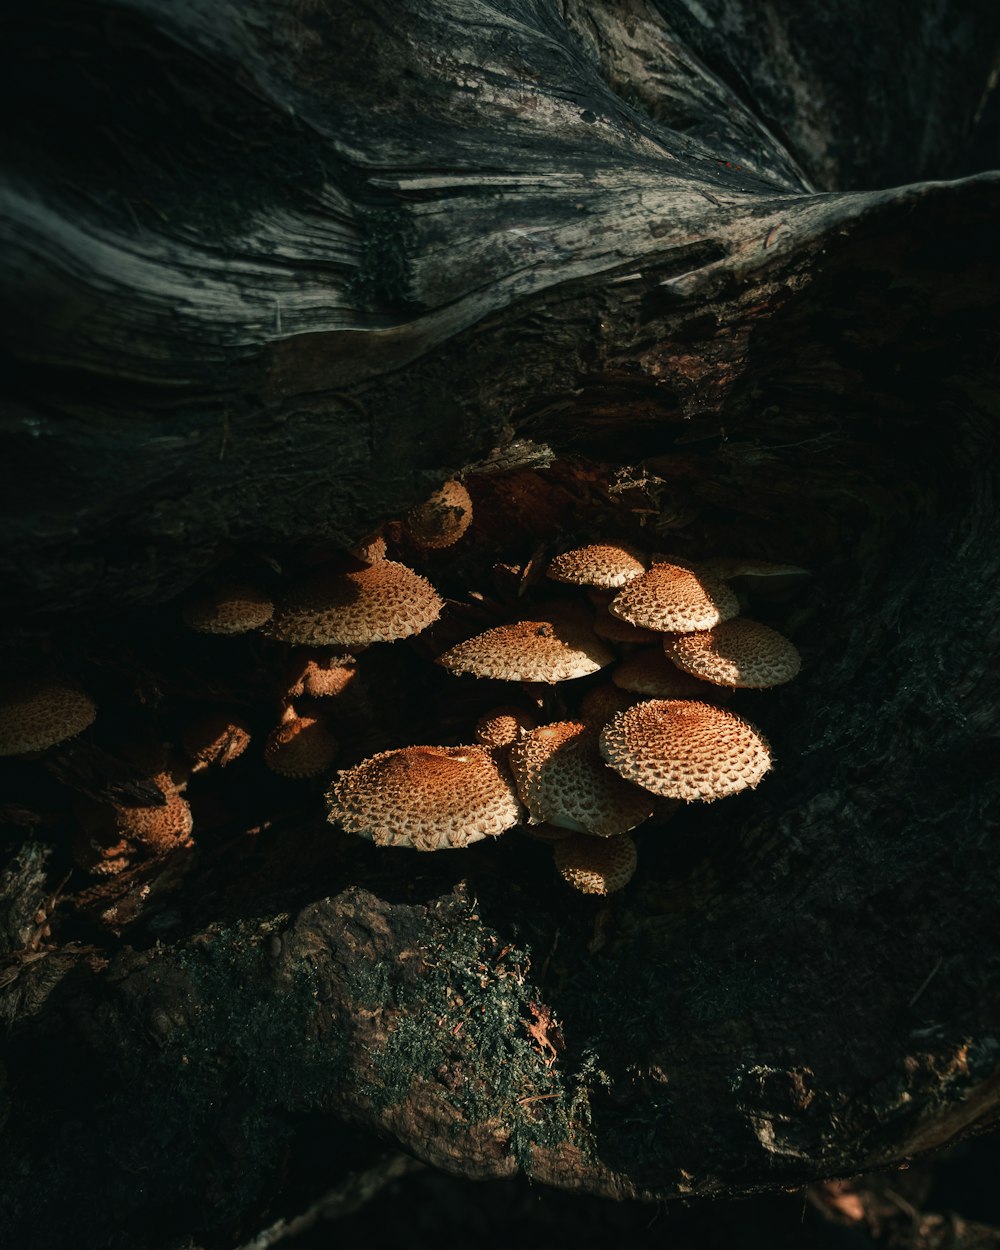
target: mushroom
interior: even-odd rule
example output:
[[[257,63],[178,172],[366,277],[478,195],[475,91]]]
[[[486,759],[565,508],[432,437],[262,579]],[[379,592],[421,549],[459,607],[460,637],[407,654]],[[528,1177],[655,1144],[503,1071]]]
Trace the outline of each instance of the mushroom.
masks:
[[[711,704],[693,700],[654,700],[642,703],[615,715],[602,731],[600,748],[603,758],[624,778],[660,796],[688,801],[717,799],[757,785],[772,765],[768,744],[757,730],[737,715]]]
[[[478,743],[494,750],[504,750],[517,742],[524,732],[534,729],[537,723],[536,719],[530,711],[515,705],[500,705],[489,710],[478,719],[475,728],[475,735]]]
[[[705,684],[687,672],[681,671],[664,652],[664,643],[654,647],[645,647],[624,658],[611,672],[611,681],[621,689],[650,698],[671,699],[704,697],[706,692]]]
[[[371,565],[386,558],[387,548],[386,540],[380,531],[376,531],[352,546],[349,550],[351,555],[363,563]]]
[[[628,695],[621,689],[609,682],[603,682],[587,692],[580,702],[578,712],[580,719],[603,725],[615,714],[633,705],[638,700]]]
[[[502,680],[553,683],[578,678],[597,671],[614,660],[614,653],[596,637],[583,617],[561,605],[557,610],[540,611],[531,619],[495,627],[453,647],[439,656],[437,662],[452,672]]]
[[[381,752],[340,773],[327,795],[330,821],[339,823],[345,831],[373,840],[377,845],[410,847],[425,851],[462,847],[485,838],[498,836],[519,822],[521,809],[514,788],[485,747],[477,746],[412,746]]]
[[[748,688],[766,688],[785,683],[797,675],[801,666],[801,658],[795,646],[776,630],[753,620],[738,617],[706,630],[664,639],[663,648],[666,655],[675,665],[702,680],[722,686]]]
[[[521,799],[529,809],[532,823],[540,822],[608,838],[634,828],[653,815],[653,796],[623,779],[603,763],[597,749],[598,730],[594,725],[577,721],[564,721],[541,726],[524,736],[511,750],[510,765]]]
[[[236,635],[257,629],[270,620],[274,609],[270,596],[255,586],[242,582],[227,581],[218,584],[185,603],[182,609],[182,618],[187,625],[198,632],[225,635]]]
[[[287,694],[291,699],[306,695],[313,697],[334,697],[344,692],[359,675],[354,656],[342,654],[327,654],[320,651],[297,652],[289,666],[287,678]]]
[[[281,723],[269,734],[264,752],[265,763],[274,773],[291,778],[310,778],[320,775],[329,768],[336,756],[339,745],[323,720],[315,717],[298,715],[290,704],[284,711]]]
[[[622,833],[613,837],[599,838],[577,833],[553,844],[554,861],[561,876],[575,889],[585,894],[607,895],[623,888],[633,877],[637,863],[636,845],[628,834]]]
[[[86,694],[67,682],[51,679],[4,683],[0,691],[0,756],[24,755],[42,750],[76,736],[89,726],[96,718],[96,706]]]
[[[661,636],[659,632],[639,627],[611,614],[605,606],[598,606],[593,623],[593,630],[596,635],[610,642],[630,644],[646,644],[660,641]]]
[[[577,585],[607,589],[619,588],[645,572],[649,564],[648,558],[637,549],[627,544],[600,543],[576,548],[554,557],[548,567],[547,576],[561,582]]]
[[[291,588],[280,603],[266,631],[270,637],[286,642],[309,646],[328,646],[351,650],[363,648],[375,642],[393,641],[419,633],[437,620],[443,605],[433,586],[410,568],[394,561],[383,560],[369,566],[345,571],[341,568],[321,570],[313,573]]]
[[[471,523],[473,512],[472,500],[465,486],[457,480],[448,480],[423,503],[410,510],[404,517],[403,523],[408,536],[416,546],[426,549],[437,549],[449,547],[460,539]]]
[[[734,592],[722,581],[679,564],[655,563],[649,570],[626,585],[609,605],[609,613],[640,627],[656,631],[682,633],[709,628],[739,613],[739,602]]]

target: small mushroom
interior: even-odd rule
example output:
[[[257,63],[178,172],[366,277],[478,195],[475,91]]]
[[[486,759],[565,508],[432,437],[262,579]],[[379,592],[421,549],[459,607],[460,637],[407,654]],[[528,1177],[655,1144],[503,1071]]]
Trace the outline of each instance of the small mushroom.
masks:
[[[703,681],[734,688],[768,688],[790,681],[798,674],[802,660],[796,647],[776,630],[753,620],[738,617],[722,623],[709,630],[664,639],[663,646],[665,654],[673,664]]]
[[[556,867],[563,879],[575,889],[583,893],[604,896],[620,890],[631,880],[637,866],[637,852],[634,840],[623,832],[613,837],[600,838],[578,833],[554,843],[553,854]]]
[[[609,613],[640,627],[656,631],[682,633],[709,628],[739,613],[739,602],[734,592],[722,581],[678,564],[655,562],[649,570],[626,585],[609,605]]]
[[[0,756],[23,755],[44,750],[79,734],[93,722],[96,716],[96,706],[86,694],[67,682],[51,679],[5,682],[0,690]]]
[[[264,752],[265,763],[272,771],[281,776],[299,779],[315,777],[325,772],[333,762],[339,749],[339,744],[322,719],[310,716],[299,716],[290,704],[284,711],[281,723],[269,734]]]
[[[354,657],[350,655],[324,653],[320,651],[306,651],[297,653],[290,664],[287,675],[287,696],[294,699],[305,695],[315,698],[334,697],[343,693],[357,679],[358,671]]]
[[[657,795],[686,801],[718,799],[756,785],[772,765],[768,743],[753,726],[729,711],[699,700],[650,700],[619,713],[602,729],[600,753],[610,766],[622,776]]]
[[[413,544],[424,549],[439,549],[451,546],[459,540],[472,522],[473,506],[469,492],[462,483],[456,480],[448,480],[423,503],[410,510],[404,517],[404,527]]]
[[[220,583],[189,600],[182,606],[182,618],[189,627],[199,632],[212,634],[233,635],[249,632],[260,627],[270,620],[274,607],[270,596],[255,586],[242,582],[227,581]]]
[[[653,647],[646,647],[636,651],[623,660],[612,670],[611,679],[614,684],[624,690],[650,698],[672,699],[705,697],[707,686],[689,673],[681,671],[664,652],[664,645]]]
[[[523,734],[535,728],[537,720],[531,712],[515,705],[501,705],[491,709],[478,719],[475,728],[475,735],[478,743],[494,750],[503,750],[515,744]]]
[[[340,773],[327,795],[330,822],[339,823],[347,832],[373,840],[377,845],[409,847],[424,851],[462,847],[488,837],[497,837],[519,822],[521,808],[510,779],[502,772],[485,746],[413,746],[382,752]]]
[[[576,548],[554,557],[548,567],[547,576],[561,582],[577,585],[609,589],[619,588],[645,572],[649,564],[648,558],[642,552],[628,544],[600,543]]]
[[[438,657],[437,662],[452,672],[502,680],[553,683],[578,678],[597,671],[614,660],[614,653],[594,635],[586,620],[572,611],[561,608],[556,611],[541,612],[531,619],[495,627],[453,647]]]

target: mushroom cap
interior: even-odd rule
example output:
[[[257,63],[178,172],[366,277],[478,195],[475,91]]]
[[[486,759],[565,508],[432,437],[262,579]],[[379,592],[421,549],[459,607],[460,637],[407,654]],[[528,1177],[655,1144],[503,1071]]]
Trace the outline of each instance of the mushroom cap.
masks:
[[[272,617],[274,606],[269,594],[250,584],[241,582],[224,582],[186,602],[182,608],[182,618],[185,624],[199,632],[214,634],[233,635],[251,631],[267,623]]]
[[[601,752],[605,760],[623,777],[661,796],[689,801],[718,799],[756,785],[772,765],[768,745],[758,730],[736,715],[712,704],[691,700],[654,700],[638,704],[615,716],[601,731]]]
[[[763,688],[775,686],[793,679],[801,668],[801,658],[795,646],[776,630],[753,620],[738,617],[722,623],[709,630],[664,639],[663,648],[670,661],[701,680],[728,687]]]
[[[739,603],[735,594],[723,581],[677,564],[656,562],[649,570],[626,585],[609,605],[609,613],[640,627],[657,631],[681,633],[710,628],[719,622],[739,614]]]
[[[621,689],[651,698],[666,699],[697,698],[706,696],[705,684],[689,673],[681,671],[665,653],[665,645],[643,648],[626,657],[611,672],[611,681]]]
[[[596,725],[577,721],[563,721],[541,726],[523,737],[511,750],[510,765],[521,798],[530,811],[532,820],[608,838],[633,828],[652,816],[655,803],[648,792],[630,784],[604,764],[598,752]]]
[[[270,732],[264,751],[265,762],[272,771],[282,776],[293,778],[308,778],[317,776],[329,769],[340,746],[322,719],[306,716],[300,717],[292,714]]]
[[[88,696],[73,686],[59,680],[42,680],[5,683],[0,691],[0,756],[20,755],[42,750],[73,737],[88,727],[96,718],[96,706]]]
[[[404,524],[411,540],[416,546],[428,549],[437,549],[451,546],[460,539],[472,522],[473,508],[472,500],[465,486],[457,480],[451,480],[446,482],[423,503],[410,510],[404,517]]]
[[[338,571],[325,570],[312,574],[290,589],[275,612],[266,632],[278,640],[302,645],[338,647],[348,650],[365,647],[374,642],[392,641],[420,633],[440,616],[442,602],[432,585],[424,578],[406,566],[394,561],[383,560],[358,570]]]
[[[387,551],[387,543],[381,531],[377,531],[352,546],[349,550],[351,555],[366,564],[373,564],[385,559]]]
[[[491,709],[485,713],[476,721],[475,734],[478,743],[492,749],[502,749],[510,746],[517,742],[523,731],[534,729],[537,724],[537,719],[530,711],[515,705],[502,705]]]
[[[185,752],[195,763],[204,766],[215,766],[223,767],[243,754],[250,741],[250,731],[241,718],[228,712],[216,712],[200,718],[189,725],[182,735],[182,745]]]
[[[193,826],[193,819],[190,806],[176,786],[170,772],[156,773],[152,779],[165,794],[166,804],[158,806],[126,806],[122,804],[114,806],[116,834],[154,853],[162,853],[190,843]]]
[[[452,672],[502,680],[554,683],[588,675],[612,662],[615,654],[594,635],[588,624],[574,613],[560,610],[540,613],[534,618],[496,627],[456,645],[438,657],[437,662]]]
[[[581,833],[553,843],[553,856],[559,874],[575,889],[586,894],[607,895],[624,887],[633,877],[637,863],[636,843],[625,833],[607,838],[595,838]]]
[[[411,746],[379,753],[342,772],[327,794],[330,822],[339,822],[345,831],[365,837],[382,846],[404,846],[426,851],[462,847],[488,837],[496,837],[519,822],[521,809],[511,780],[502,772],[485,746]]]
[[[289,668],[287,694],[291,698],[297,698],[303,695],[314,697],[333,697],[342,693],[359,676],[354,657],[349,655],[328,655],[318,652],[298,652]]]
[[[610,589],[620,587],[642,574],[648,568],[648,559],[642,552],[627,543],[599,543],[576,548],[554,557],[548,567],[547,576],[559,582]]]

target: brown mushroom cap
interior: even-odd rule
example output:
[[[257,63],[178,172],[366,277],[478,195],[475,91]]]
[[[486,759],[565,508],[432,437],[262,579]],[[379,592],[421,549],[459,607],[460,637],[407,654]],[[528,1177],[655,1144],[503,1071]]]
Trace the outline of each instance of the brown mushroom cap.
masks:
[[[633,877],[637,863],[637,853],[634,841],[626,834],[605,838],[597,838],[581,834],[575,834],[553,844],[554,861],[561,876],[575,889],[586,894],[607,895],[624,887]]]
[[[721,621],[737,615],[740,609],[736,595],[724,582],[680,565],[668,563],[654,563],[649,570],[626,585],[609,606],[610,613],[640,627],[657,631],[681,633],[710,628]]]
[[[795,646],[780,633],[761,623],[738,616],[709,630],[664,639],[664,652],[674,664],[704,681],[728,687],[763,688],[775,686],[793,679],[801,668],[801,658]]]
[[[442,602],[431,584],[411,569],[394,561],[384,560],[358,570],[317,572],[304,579],[289,591],[278,608],[266,631],[272,638],[301,645],[338,647],[348,650],[365,647],[374,642],[393,641],[418,633],[434,622],[440,614]]]
[[[541,726],[523,737],[511,750],[510,765],[521,798],[530,811],[532,820],[603,837],[610,837],[636,827],[652,815],[655,803],[649,793],[625,781],[602,762],[597,745],[597,727],[583,722],[565,721]]]
[[[303,695],[314,697],[333,697],[342,693],[359,676],[354,657],[349,655],[331,655],[309,651],[297,653],[289,667],[287,678],[287,693],[290,698],[297,698]]]
[[[619,643],[640,644],[659,643],[661,639],[660,632],[641,628],[613,615],[604,607],[599,607],[594,616],[593,627],[594,633],[599,637],[611,642]]]
[[[446,482],[423,503],[410,510],[404,517],[404,524],[410,538],[415,545],[427,549],[437,549],[451,546],[461,538],[472,521],[473,507],[471,497],[463,484],[455,479]]]
[[[154,853],[163,853],[183,845],[190,845],[193,822],[190,806],[176,786],[170,772],[156,773],[152,779],[164,793],[167,802],[161,806],[132,806],[118,805],[114,808],[116,834],[130,842],[135,843]]]
[[[340,773],[327,795],[331,822],[339,822],[346,831],[370,839],[381,846],[406,846],[425,851],[462,847],[485,838],[498,836],[519,822],[521,809],[511,781],[503,774],[486,748],[478,746],[413,746],[382,752]]]
[[[289,708],[283,722],[270,732],[264,751],[265,762],[272,771],[282,776],[293,778],[308,778],[318,776],[327,770],[335,759],[339,745],[323,720],[308,716],[299,717]]]
[[[681,671],[664,653],[664,644],[643,648],[626,657],[612,670],[611,679],[614,684],[622,689],[651,698],[672,699],[705,697],[706,689],[705,684],[689,673]]]
[[[712,704],[691,700],[657,700],[641,703],[615,716],[601,733],[601,753],[610,766],[627,779],[659,795],[687,801],[717,799],[756,785],[772,765],[768,745],[758,731],[739,717]]]
[[[456,645],[438,657],[437,662],[452,672],[502,680],[552,683],[578,678],[597,671],[615,659],[614,654],[575,613],[559,610],[536,618],[496,627]]]
[[[548,567],[547,576],[561,582],[610,589],[620,587],[645,572],[648,566],[648,560],[642,552],[628,544],[601,543],[576,548],[554,557]]]
[[[88,727],[96,718],[96,706],[89,697],[77,688],[56,679],[6,683],[0,690],[0,756],[20,755],[42,750],[73,737]]]
[[[537,724],[537,718],[529,711],[515,705],[501,705],[490,710],[482,715],[476,723],[475,734],[478,743],[492,749],[502,749],[513,745],[521,736],[523,731],[534,729]]]
[[[182,735],[182,745],[185,752],[195,763],[196,768],[212,766],[224,767],[243,754],[250,741],[250,731],[242,719],[228,712],[217,712],[202,717],[188,726]]]
[[[578,718],[602,725],[618,712],[626,709],[638,701],[635,697],[631,697],[621,689],[609,682],[603,682],[587,692],[580,702],[578,710]]]
[[[189,627],[204,633],[234,635],[257,629],[271,619],[274,607],[271,597],[255,586],[240,582],[224,582],[186,602],[182,608],[182,618]]]
[[[357,559],[366,564],[373,564],[385,559],[387,551],[387,543],[381,532],[376,532],[355,544],[349,549],[351,554]]]

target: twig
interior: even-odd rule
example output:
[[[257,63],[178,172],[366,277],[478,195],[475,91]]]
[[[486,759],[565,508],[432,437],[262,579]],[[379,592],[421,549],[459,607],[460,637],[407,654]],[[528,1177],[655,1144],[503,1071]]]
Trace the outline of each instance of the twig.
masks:
[[[290,1219],[277,1221],[237,1250],[267,1250],[314,1228],[322,1221],[336,1220],[352,1213],[364,1205],[389,1183],[406,1175],[424,1168],[425,1164],[407,1155],[399,1153],[387,1157],[365,1172],[353,1174],[340,1184],[331,1189],[303,1213]]]
[[[943,962],[943,956],[939,956],[930,972],[909,1001],[908,1007],[912,1008],[916,1002],[936,975],[942,966]]]

